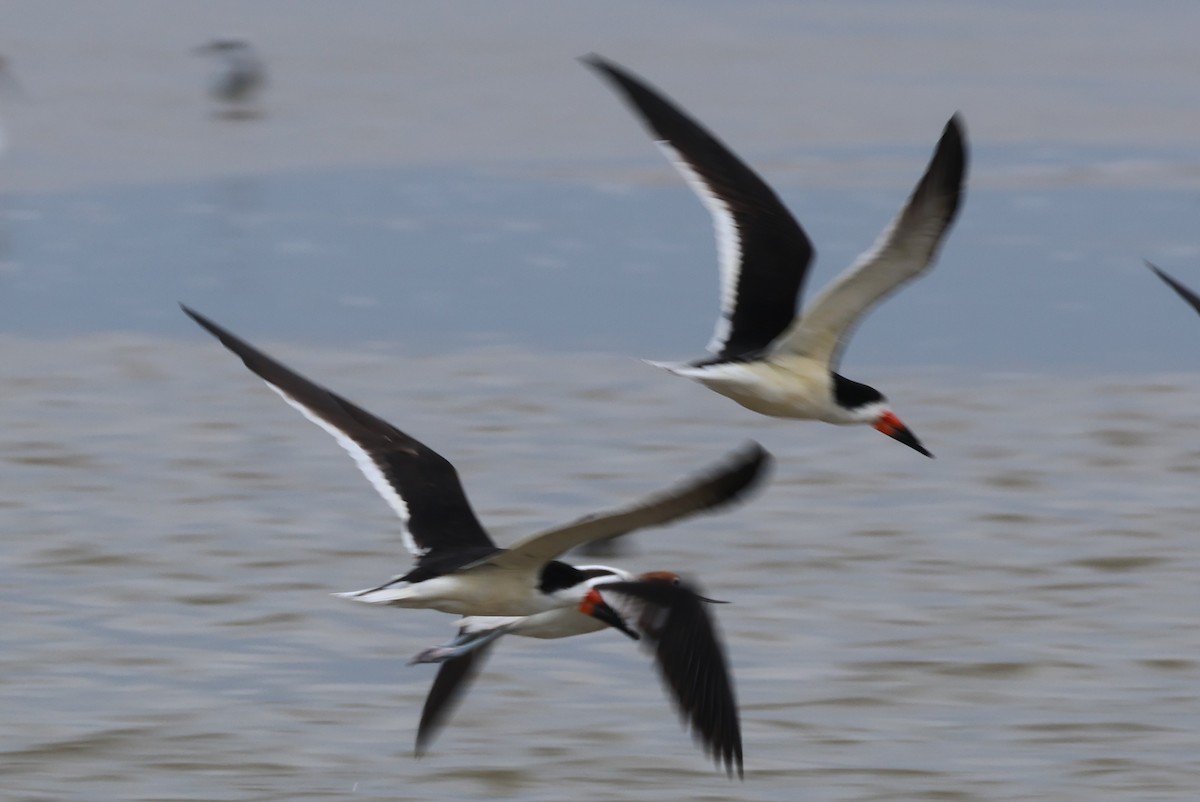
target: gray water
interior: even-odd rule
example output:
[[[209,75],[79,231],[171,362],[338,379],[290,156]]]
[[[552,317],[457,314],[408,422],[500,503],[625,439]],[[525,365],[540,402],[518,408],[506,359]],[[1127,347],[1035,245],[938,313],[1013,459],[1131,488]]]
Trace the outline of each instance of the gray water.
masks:
[[[1195,522],[1200,512],[1200,320],[1140,265],[1148,257],[1199,289],[1200,127],[1195,4],[736,3],[395,3],[159,2],[101,0],[85,5],[3,2],[7,55],[25,96],[0,95],[9,146],[0,165],[0,668],[0,798],[17,800],[574,799],[653,800],[1186,800],[1200,787],[1200,599]],[[499,542],[665,487],[752,437],[777,456],[772,483],[741,508],[635,537],[612,562],[632,570],[679,569],[731,604],[716,609],[741,700],[747,779],[732,783],[713,770],[679,725],[647,655],[612,631],[560,642],[505,641],[452,723],[422,761],[410,756],[416,721],[434,669],[405,661],[453,632],[449,615],[366,608],[328,596],[382,579],[408,564],[391,514],[332,440],[285,405],[177,309],[182,300],[428,443],[456,463],[476,509]],[[929,461],[871,431],[765,419],[637,360],[694,357],[708,339],[716,306],[716,265],[707,215],[612,94],[571,59],[594,49],[628,64],[680,100],[756,164],[802,220],[821,254],[810,286],[820,286],[866,247],[903,201],[950,112],[963,111],[973,147],[969,197],[935,271],[879,308],[855,335],[843,372],[881,388],[938,459]],[[191,46],[229,29],[255,38],[273,70],[264,116],[239,123],[212,116]]]
[[[459,715],[424,760],[409,757],[415,722],[433,669],[403,665],[413,653],[448,636],[453,619],[433,612],[365,609],[327,596],[383,578],[406,563],[391,515],[331,439],[295,414],[214,343],[107,337],[4,341],[6,547],[1,688],[5,713],[4,787],[17,799],[572,798],[673,799],[1007,799],[1185,798],[1198,780],[1194,741],[1200,718],[1195,534],[1200,378],[1188,373],[1047,381],[1040,375],[870,371],[939,458],[928,461],[872,432],[765,420],[629,359],[495,349],[426,356],[277,346],[279,355],[413,432],[456,461],[475,505],[500,542],[669,483],[750,436],[779,457],[774,481],[757,499],[727,514],[639,536],[618,563],[633,569],[679,568],[734,604],[719,609],[742,704],[748,779],[733,786],[713,772],[679,727],[645,654],[611,631],[563,642],[505,642]]]

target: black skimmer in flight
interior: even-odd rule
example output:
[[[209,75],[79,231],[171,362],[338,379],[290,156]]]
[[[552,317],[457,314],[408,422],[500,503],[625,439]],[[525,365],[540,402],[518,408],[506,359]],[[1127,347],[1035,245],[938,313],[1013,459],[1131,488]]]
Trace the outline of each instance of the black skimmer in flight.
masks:
[[[360,602],[432,609],[465,616],[525,616],[582,603],[589,590],[586,575],[555,558],[584,543],[666,523],[705,510],[720,507],[741,497],[764,473],[771,456],[752,441],[703,474],[617,511],[594,514],[525,538],[505,549],[497,547],[474,514],[453,466],[435,451],[356,405],[297,374],[193,310],[183,310],[224,344],[288,403],[335,438],[401,519],[404,542],[417,561],[412,570],[375,587],[337,595]]]
[[[1146,265],[1153,271],[1200,314],[1200,297],[1188,288],[1154,265],[1146,261]]]
[[[195,53],[212,57],[216,60],[210,80],[209,91],[212,97],[224,105],[222,116],[230,118],[248,118],[257,116],[259,110],[256,103],[266,83],[266,66],[253,45],[246,39],[228,36],[215,38],[196,49]]]
[[[360,602],[433,609],[469,617],[527,619],[521,626],[490,627],[496,634],[560,631],[565,627],[552,617],[537,619],[538,614],[567,611],[566,635],[608,625],[634,636],[623,617],[596,592],[597,583],[607,582],[606,591],[652,602],[655,596],[618,569],[580,568],[556,559],[572,548],[596,540],[670,522],[698,512],[718,508],[739,499],[764,476],[772,458],[757,442],[747,444],[701,475],[619,510],[591,515],[523,539],[505,549],[497,547],[475,516],[453,466],[436,452],[372,414],[294,372],[185,305],[184,311],[236,355],[278,395],[335,438],[401,519],[403,539],[417,561],[411,570],[376,587],[337,595]],[[714,751],[733,760],[729,722],[713,713],[712,688],[687,686],[687,670],[697,681],[726,675],[719,649],[707,653],[721,665],[687,668],[660,656],[660,665],[674,687],[683,710]],[[659,634],[643,620],[640,628],[661,643],[673,643],[685,633],[694,638],[715,637],[709,624],[686,607],[686,587],[656,605],[665,621],[676,621],[674,631]],[[473,663],[460,657],[447,670],[451,679]],[[485,645],[472,636],[472,652]]]
[[[714,355],[687,363],[651,363],[695,380],[749,409],[768,416],[820,420],[836,424],[865,423],[927,456],[932,456],[890,408],[882,392],[836,373],[841,355],[857,323],[876,303],[932,266],[939,246],[960,205],[967,159],[961,122],[956,114],[947,123],[931,161],[904,208],[871,248],[822,292],[797,318],[797,306],[814,250],[806,233],[766,183],[714,136],[653,88],[613,63],[593,54],[583,60],[616,86],[711,213],[716,231],[721,281],[721,314],[707,349]]]
[[[738,712],[726,657],[705,606],[716,601],[705,598],[673,572],[657,571],[633,577],[620,569],[603,566],[578,566],[588,577],[589,593],[579,609],[561,608],[525,617],[465,617],[458,622],[459,636],[450,643],[423,651],[413,659],[413,663],[442,663],[422,710],[416,743],[417,755],[423,754],[481,667],[491,644],[503,634],[553,640],[598,631],[608,626],[617,626],[633,638],[641,638],[654,652],[658,668],[680,712],[707,753],[730,774],[743,775],[742,748]],[[621,618],[619,622],[592,614],[592,609],[608,609],[607,595]],[[631,630],[625,620],[635,622]]]

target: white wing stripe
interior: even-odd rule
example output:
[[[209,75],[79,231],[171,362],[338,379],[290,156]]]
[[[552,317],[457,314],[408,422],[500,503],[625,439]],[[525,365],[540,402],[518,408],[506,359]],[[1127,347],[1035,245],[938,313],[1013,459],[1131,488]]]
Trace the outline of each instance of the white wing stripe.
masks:
[[[677,149],[664,139],[656,142],[712,215],[718,253],[721,282],[721,314],[718,318],[715,331],[706,349],[713,353],[719,353],[723,348],[730,334],[730,327],[737,301],[737,285],[740,273],[742,253],[740,236],[732,210],[726,201],[714,192]]]
[[[333,436],[346,452],[350,454],[357,466],[371,484],[401,519],[402,525],[402,538],[407,549],[418,558],[424,555],[428,550],[419,548],[408,529],[407,524],[410,518],[408,506],[400,494],[396,491],[372,457],[356,442],[339,429],[320,417],[314,414],[304,405],[270,382],[265,382],[269,388],[280,396],[284,401],[297,410],[306,418]]]

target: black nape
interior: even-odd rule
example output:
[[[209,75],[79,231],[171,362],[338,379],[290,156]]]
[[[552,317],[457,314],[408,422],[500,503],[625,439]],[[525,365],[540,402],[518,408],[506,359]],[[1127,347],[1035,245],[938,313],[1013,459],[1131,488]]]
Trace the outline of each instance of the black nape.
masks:
[[[855,409],[873,403],[886,401],[885,397],[876,389],[867,385],[847,379],[837,373],[833,373],[834,385],[834,396],[838,405],[847,409]]]

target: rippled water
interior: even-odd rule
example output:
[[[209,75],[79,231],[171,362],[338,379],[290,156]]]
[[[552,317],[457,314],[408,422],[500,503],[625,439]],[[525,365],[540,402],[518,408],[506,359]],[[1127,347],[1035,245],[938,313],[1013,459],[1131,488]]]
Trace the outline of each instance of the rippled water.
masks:
[[[747,778],[733,785],[713,771],[679,726],[646,657],[611,631],[565,642],[504,642],[451,726],[422,761],[410,757],[416,718],[433,669],[403,664],[414,652],[449,635],[449,615],[353,606],[327,595],[378,580],[406,564],[390,513],[331,440],[287,407],[199,330],[193,343],[121,335],[55,340],[3,339],[5,559],[1,575],[0,684],[6,735],[0,774],[8,799],[604,798],[619,799],[1008,799],[1187,798],[1200,780],[1194,752],[1200,720],[1200,627],[1196,626],[1200,379],[1193,375],[1066,377],[861,369],[854,374],[882,385],[938,458],[928,461],[869,430],[761,420],[712,394],[626,358],[499,349],[410,357],[394,347],[352,352],[274,347],[275,353],[422,438],[456,462],[478,511],[501,541],[670,483],[750,436],[778,455],[774,480],[761,496],[729,513],[638,536],[615,562],[633,569],[682,568],[731,605],[719,609],[742,703]]]
[[[909,4],[816,2],[394,3],[280,2],[93,0],[64,17],[56,3],[4,3],[4,54],[23,91],[0,87],[6,144],[0,182],[0,797],[23,802],[348,799],[695,800],[1189,800],[1200,786],[1199,390],[1197,319],[1139,264],[1146,256],[1198,288],[1196,217],[1200,164],[1195,3]],[[616,565],[690,572],[717,599],[742,707],[747,779],[727,782],[683,733],[645,655],[612,631],[561,642],[504,641],[453,722],[422,761],[410,756],[419,710],[434,670],[405,661],[453,632],[450,615],[355,606],[328,595],[379,580],[407,565],[392,515],[329,437],[293,412],[177,310],[181,299],[424,440],[457,464],[476,508],[500,542],[672,483],[750,437],[778,456],[772,483],[742,508],[635,537]],[[901,203],[948,115],[963,112],[973,148],[968,198],[935,272],[881,307],[856,336],[844,373],[879,386],[938,459],[929,461],[871,431],[764,419],[634,359],[695,356],[713,322],[716,274],[708,217],[611,92],[573,60],[593,50],[623,62],[675,96],[756,165],[803,221],[819,249],[814,288],[863,250]],[[245,33],[261,46],[272,73],[263,116],[242,125],[212,115],[194,45],[224,31]]]

